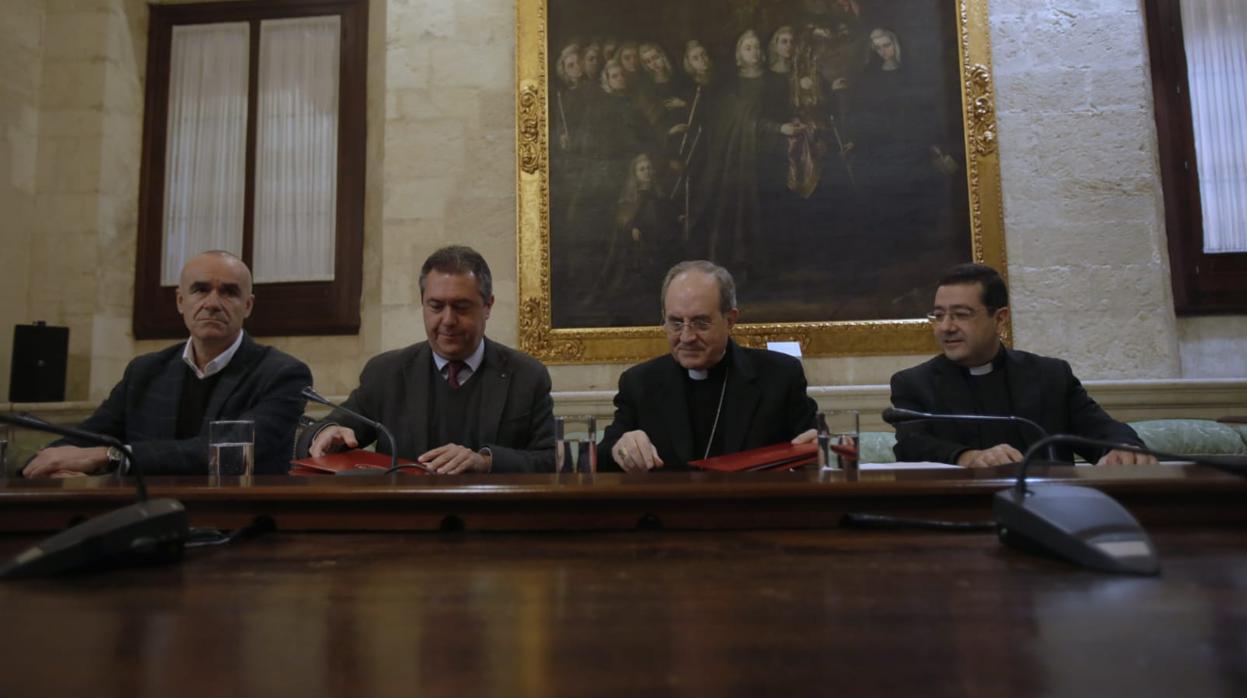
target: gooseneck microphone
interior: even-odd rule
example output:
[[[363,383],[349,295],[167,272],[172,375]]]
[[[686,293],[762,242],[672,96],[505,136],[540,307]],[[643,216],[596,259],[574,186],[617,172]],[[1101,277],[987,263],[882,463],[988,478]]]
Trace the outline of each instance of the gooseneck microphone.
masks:
[[[1027,488],[1026,473],[1030,462],[1040,449],[1058,443],[1099,447],[1152,455],[1165,460],[1185,460],[1247,477],[1247,458],[1230,456],[1188,456],[1165,453],[1134,444],[1114,442],[1058,433],[1041,439],[1029,448],[1021,464],[1015,486],[997,493],[993,501],[993,514],[1002,542],[1027,549],[1038,548],[1088,568],[1122,574],[1155,575],[1161,570],[1158,557],[1149,537],[1137,520],[1115,500],[1102,492],[1088,487],[1043,482]]]
[[[391,451],[390,455],[391,459],[389,468],[385,474],[389,474],[398,470],[397,457],[397,445],[391,433],[384,425],[357,412],[329,400],[317,392],[310,386],[305,386],[301,392],[304,397],[312,401],[344,412],[362,421],[367,425],[381,432],[388,440]],[[371,471],[363,470],[359,471],[343,471],[343,473],[358,474],[375,474]]]
[[[1037,423],[1032,420],[1023,417],[1012,415],[951,414],[929,413],[903,408],[888,407],[883,410],[881,419],[894,426],[905,423],[921,421],[980,421],[1009,422],[1025,424],[1037,432],[1041,440],[1049,436],[1047,431]],[[1055,453],[1049,442],[1047,456],[1049,460],[1056,461]]]
[[[190,532],[186,511],[180,501],[165,498],[149,500],[140,466],[126,447],[114,437],[51,424],[28,415],[0,414],[0,422],[37,431],[56,434],[88,444],[118,448],[131,466],[121,473],[134,472],[138,502],[91,519],[49,537],[0,564],[0,579],[50,575],[76,570],[130,564],[149,564],[179,560]]]

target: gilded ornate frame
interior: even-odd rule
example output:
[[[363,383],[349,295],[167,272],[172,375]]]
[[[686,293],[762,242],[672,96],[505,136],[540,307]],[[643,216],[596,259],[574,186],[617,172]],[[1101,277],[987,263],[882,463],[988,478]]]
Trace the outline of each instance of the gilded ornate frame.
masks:
[[[667,352],[667,343],[659,326],[596,328],[553,328],[550,297],[550,223],[548,149],[547,0],[517,0],[517,88],[516,92],[519,339],[522,350],[550,364],[633,362]],[[963,112],[973,258],[1007,273],[989,32],[988,0],[952,0],[957,10]],[[732,336],[744,346],[764,346],[767,341],[799,341],[804,357],[929,353],[937,349],[925,318],[895,320],[738,324]]]

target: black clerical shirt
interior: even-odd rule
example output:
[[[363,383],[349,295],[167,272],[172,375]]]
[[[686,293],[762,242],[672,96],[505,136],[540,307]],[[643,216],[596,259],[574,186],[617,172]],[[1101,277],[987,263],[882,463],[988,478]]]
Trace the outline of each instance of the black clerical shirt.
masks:
[[[713,436],[708,456],[723,455],[723,435],[721,429],[716,427],[716,420],[721,424],[720,409],[720,399],[723,394],[725,379],[730,377],[730,349],[720,362],[709,370],[708,377],[703,380],[695,380],[686,373],[684,377],[689,420],[693,436],[693,459],[703,458],[707,453],[707,444]]]
[[[990,372],[977,375],[971,369],[961,368],[976,404],[978,414],[1007,416],[1015,414],[1008,378],[1006,355],[1002,348],[992,360]],[[1006,422],[984,422],[974,422],[979,431],[979,442],[983,448],[988,448],[1006,442],[1024,453],[1029,444],[1033,442],[1018,424]]]

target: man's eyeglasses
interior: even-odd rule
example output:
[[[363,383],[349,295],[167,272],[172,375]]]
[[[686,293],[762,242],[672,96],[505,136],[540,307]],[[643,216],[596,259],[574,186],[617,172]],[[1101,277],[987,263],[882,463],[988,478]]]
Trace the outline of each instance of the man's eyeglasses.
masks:
[[[665,329],[672,334],[681,334],[687,328],[696,333],[703,333],[709,331],[714,325],[712,320],[704,318],[698,318],[687,321],[674,319],[668,319],[664,324]]]
[[[966,308],[956,308],[948,312],[941,310],[932,311],[927,313],[926,317],[931,324],[938,325],[943,323],[946,318],[950,318],[956,323],[963,323],[972,320],[977,314],[975,310]]]

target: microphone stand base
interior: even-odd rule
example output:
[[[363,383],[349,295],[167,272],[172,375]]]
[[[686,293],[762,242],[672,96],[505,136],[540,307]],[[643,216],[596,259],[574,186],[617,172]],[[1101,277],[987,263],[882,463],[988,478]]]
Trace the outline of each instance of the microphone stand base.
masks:
[[[189,532],[187,513],[181,503],[172,499],[153,499],[130,505],[98,516],[49,537],[0,564],[0,579],[47,576],[76,571],[135,565],[168,563],[180,560]]]
[[[1160,566],[1156,551],[1149,537],[1137,520],[1115,500],[1100,491],[1086,487],[1049,483],[1029,485],[1024,495],[1015,486],[999,492],[993,497],[993,516],[999,528],[1001,541],[1032,552],[1038,549],[1087,568],[1118,574],[1153,575],[1160,573]]]

